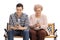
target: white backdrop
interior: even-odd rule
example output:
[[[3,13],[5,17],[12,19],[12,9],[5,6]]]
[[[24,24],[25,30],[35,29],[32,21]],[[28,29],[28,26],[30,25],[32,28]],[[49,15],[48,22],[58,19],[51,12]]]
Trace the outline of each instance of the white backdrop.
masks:
[[[43,10],[42,13],[46,15],[47,15],[48,19],[48,23],[55,23],[56,29],[58,29],[57,33],[58,35],[58,36],[57,40],[59,40],[60,38],[59,33],[60,35],[60,26],[59,28],[60,24],[60,17],[59,19],[60,15],[59,16],[60,12],[60,4],[59,6],[60,0],[0,0],[0,40],[4,40],[4,36],[3,38],[4,32],[4,28],[6,28],[6,23],[7,23],[9,19],[9,15],[15,12],[16,11],[15,7],[16,9],[16,4],[18,3],[22,3],[24,6],[24,13],[28,14],[29,16],[34,13],[34,12],[33,8],[35,4],[41,4],[43,6]],[[51,39],[50,38],[50,40],[51,40]]]

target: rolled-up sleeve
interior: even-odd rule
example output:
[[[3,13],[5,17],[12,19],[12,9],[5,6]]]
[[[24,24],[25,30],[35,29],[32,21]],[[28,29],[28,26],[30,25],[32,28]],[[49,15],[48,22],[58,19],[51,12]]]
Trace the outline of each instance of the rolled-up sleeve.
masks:
[[[33,26],[34,22],[32,16],[30,16],[29,21],[29,26]]]
[[[47,29],[48,25],[47,18],[46,16],[42,19],[45,19],[43,21],[43,25],[41,25],[41,29],[45,29],[47,32],[49,36],[49,31]]]
[[[12,17],[10,14],[9,21],[9,25],[13,26],[13,22]]]
[[[41,26],[42,29],[47,29],[48,25],[47,21],[47,17],[45,15],[43,18],[43,24]]]
[[[28,30],[29,28],[29,22],[28,15],[26,15],[25,21],[25,25],[24,23],[25,27],[27,27]]]

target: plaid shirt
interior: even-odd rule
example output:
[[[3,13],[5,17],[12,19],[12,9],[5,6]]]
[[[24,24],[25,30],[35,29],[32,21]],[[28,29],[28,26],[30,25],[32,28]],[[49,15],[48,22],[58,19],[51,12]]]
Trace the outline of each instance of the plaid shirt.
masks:
[[[11,26],[15,26],[16,22],[19,22],[19,24],[23,27],[28,27],[29,25],[28,15],[27,15],[23,13],[22,14],[19,18],[18,17],[17,19],[17,14],[15,13],[13,14],[11,14],[9,19],[9,23]],[[20,19],[20,22],[18,20],[19,19]]]

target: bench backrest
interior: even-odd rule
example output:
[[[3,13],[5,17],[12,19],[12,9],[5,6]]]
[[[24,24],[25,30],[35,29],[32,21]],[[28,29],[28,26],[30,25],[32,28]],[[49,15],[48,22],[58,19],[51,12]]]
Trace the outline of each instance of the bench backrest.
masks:
[[[50,35],[54,35],[55,28],[55,24],[54,23],[50,23],[49,25],[48,23],[48,28],[47,28],[50,34]]]

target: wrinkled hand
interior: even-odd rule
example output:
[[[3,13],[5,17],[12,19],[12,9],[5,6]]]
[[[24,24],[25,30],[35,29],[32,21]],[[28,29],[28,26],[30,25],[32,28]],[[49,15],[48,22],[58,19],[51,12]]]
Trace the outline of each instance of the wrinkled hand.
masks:
[[[38,23],[34,25],[37,27],[40,27],[40,24]]]

